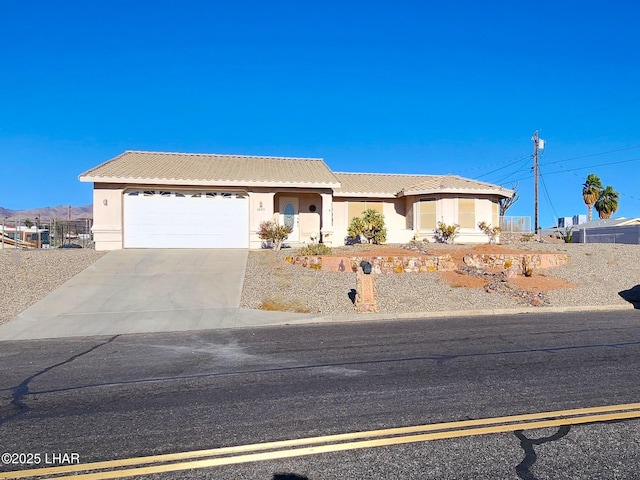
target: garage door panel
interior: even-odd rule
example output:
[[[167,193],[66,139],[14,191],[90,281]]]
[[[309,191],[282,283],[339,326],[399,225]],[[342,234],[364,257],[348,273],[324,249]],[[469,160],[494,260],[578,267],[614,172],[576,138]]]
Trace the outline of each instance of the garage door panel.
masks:
[[[164,196],[159,194],[144,194],[140,192],[125,194],[124,229],[125,248],[248,248],[248,200],[247,196],[201,194],[197,196],[165,192]]]

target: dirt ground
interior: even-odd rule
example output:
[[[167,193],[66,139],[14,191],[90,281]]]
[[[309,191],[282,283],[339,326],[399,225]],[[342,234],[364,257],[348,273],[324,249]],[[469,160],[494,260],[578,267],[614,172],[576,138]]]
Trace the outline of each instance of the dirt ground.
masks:
[[[449,254],[458,267],[464,267],[463,257],[468,254],[520,254],[525,251],[498,245],[483,244],[475,246],[446,248],[440,245],[437,249],[431,249],[428,253],[438,255]],[[508,280],[520,289],[532,292],[539,292],[576,287],[576,285],[557,278],[548,276],[543,271],[534,273],[531,277],[518,276]],[[438,272],[441,276],[450,286],[458,288],[483,288],[487,282],[485,278],[471,276],[453,271],[451,272]],[[358,253],[364,252],[368,255],[375,256],[403,256],[408,255],[415,256],[417,252],[398,247],[377,245],[358,246]],[[332,254],[337,257],[345,254],[337,251]],[[527,254],[543,253],[526,250]],[[351,249],[349,254],[353,254],[355,250]]]

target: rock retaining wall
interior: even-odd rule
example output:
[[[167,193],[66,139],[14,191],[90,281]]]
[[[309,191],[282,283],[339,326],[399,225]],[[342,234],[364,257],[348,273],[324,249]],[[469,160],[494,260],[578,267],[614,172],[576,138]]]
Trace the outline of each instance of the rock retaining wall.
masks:
[[[326,256],[299,256],[287,257],[287,261],[293,264],[312,269],[341,272],[357,272],[362,261],[366,261],[372,264],[372,274],[382,274],[414,272],[452,271],[457,268],[450,255],[421,255],[419,256],[391,256],[387,257],[377,256],[362,256],[348,257]]]
[[[535,253],[529,254],[468,254],[463,257],[463,261],[467,266],[484,269],[495,269],[507,271],[512,275],[518,275],[522,274],[525,267],[529,267],[534,271],[547,268],[552,268],[562,266],[568,264],[569,258],[567,254]]]
[[[439,255],[391,256],[386,257],[378,256],[356,256],[350,257],[328,256],[295,256],[287,257],[287,261],[293,264],[312,269],[339,272],[357,272],[362,261],[366,261],[372,264],[372,274],[384,274],[414,272],[454,271],[457,267],[449,254]],[[467,266],[484,269],[494,269],[507,271],[511,276],[523,274],[523,264],[529,266],[534,270],[557,267],[568,264],[568,254],[533,253],[531,254],[468,254],[462,259]]]

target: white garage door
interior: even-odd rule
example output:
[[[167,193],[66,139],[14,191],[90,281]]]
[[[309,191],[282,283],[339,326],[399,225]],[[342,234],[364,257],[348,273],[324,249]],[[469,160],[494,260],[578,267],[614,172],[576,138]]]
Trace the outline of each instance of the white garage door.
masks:
[[[248,248],[249,242],[248,219],[248,198],[246,194],[225,192],[189,192],[150,190],[131,190],[124,193],[124,248]]]

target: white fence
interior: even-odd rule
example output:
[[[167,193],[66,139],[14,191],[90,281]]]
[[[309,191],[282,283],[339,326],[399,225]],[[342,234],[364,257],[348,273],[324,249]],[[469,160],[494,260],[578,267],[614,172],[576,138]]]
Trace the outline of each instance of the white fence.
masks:
[[[499,223],[500,227],[504,233],[531,233],[531,217],[525,216],[504,216],[499,218]]]

